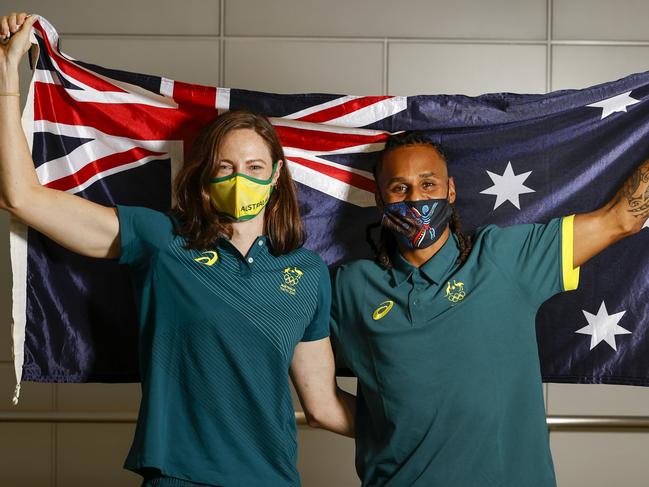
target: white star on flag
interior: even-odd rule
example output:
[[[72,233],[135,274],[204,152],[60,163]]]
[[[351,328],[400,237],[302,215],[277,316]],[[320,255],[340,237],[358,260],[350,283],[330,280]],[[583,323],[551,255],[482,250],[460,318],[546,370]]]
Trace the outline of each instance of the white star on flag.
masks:
[[[575,332],[576,333],[591,335],[590,351],[602,341],[606,341],[614,350],[617,350],[616,345],[615,335],[633,333],[618,325],[618,323],[626,311],[623,311],[609,315],[603,300],[596,316],[584,310],[582,310],[589,324]]]
[[[487,173],[491,179],[494,185],[480,192],[482,194],[487,194],[496,195],[496,200],[494,206],[494,210],[506,201],[510,201],[516,208],[520,210],[520,206],[519,197],[521,194],[535,192],[535,190],[522,185],[532,172],[530,171],[516,175],[513,171],[511,162],[508,162],[506,169],[502,175],[495,174],[487,170]]]
[[[601,120],[616,112],[627,112],[627,106],[629,106],[640,102],[641,101],[630,97],[631,91],[594,103],[587,105],[587,107],[602,108]]]

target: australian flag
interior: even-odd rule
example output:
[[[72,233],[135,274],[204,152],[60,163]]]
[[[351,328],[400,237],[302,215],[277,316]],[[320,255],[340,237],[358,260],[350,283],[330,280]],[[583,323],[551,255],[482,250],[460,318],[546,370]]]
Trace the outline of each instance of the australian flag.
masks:
[[[171,183],[200,128],[223,111],[244,108],[268,115],[282,140],[288,165],[297,184],[302,213],[309,234],[306,246],[318,252],[331,267],[354,258],[371,256],[365,241],[365,227],[380,218],[374,206],[372,168],[391,133],[420,129],[444,148],[458,192],[457,206],[466,232],[491,222],[503,226],[527,222],[547,222],[553,217],[592,211],[607,202],[623,182],[649,154],[649,71],[582,90],[566,90],[543,94],[495,93],[472,97],[458,95],[388,96],[349,96],[329,94],[282,95],[227,88],[200,86],[160,77],[109,69],[77,60],[60,51],[58,33],[43,17],[34,24],[30,57],[34,72],[23,120],[40,183],[106,205],[140,205],[166,212],[173,204]],[[17,221],[12,221],[10,240],[13,277],[13,336],[17,381],[138,381],[136,318],[129,274],[114,261],[78,256]],[[540,308],[537,318],[539,349],[545,381],[649,385],[649,305],[646,298],[649,284],[649,233],[645,230],[608,248],[582,267],[579,290],[554,296]]]

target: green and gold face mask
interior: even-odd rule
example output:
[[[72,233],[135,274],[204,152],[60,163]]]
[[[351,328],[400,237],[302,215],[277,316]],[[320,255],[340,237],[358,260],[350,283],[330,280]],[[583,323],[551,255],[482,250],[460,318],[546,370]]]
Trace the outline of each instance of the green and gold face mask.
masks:
[[[269,179],[265,180],[258,179],[248,175],[236,173],[220,178],[214,178],[211,182],[211,199],[214,206],[217,210],[228,215],[238,221],[244,221],[252,219],[262,211],[268,202],[273,189],[272,182],[278,164],[274,164],[272,173]]]

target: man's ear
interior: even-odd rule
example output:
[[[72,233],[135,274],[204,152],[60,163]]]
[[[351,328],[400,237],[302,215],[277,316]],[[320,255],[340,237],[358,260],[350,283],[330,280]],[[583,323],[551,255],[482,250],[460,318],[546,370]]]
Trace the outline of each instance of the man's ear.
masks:
[[[449,177],[448,179],[449,193],[449,203],[453,204],[455,202],[456,196],[455,186],[453,177]]]
[[[279,159],[276,164],[276,167],[275,172],[273,178],[272,185],[275,186],[277,182],[281,172],[283,169],[283,160]]]

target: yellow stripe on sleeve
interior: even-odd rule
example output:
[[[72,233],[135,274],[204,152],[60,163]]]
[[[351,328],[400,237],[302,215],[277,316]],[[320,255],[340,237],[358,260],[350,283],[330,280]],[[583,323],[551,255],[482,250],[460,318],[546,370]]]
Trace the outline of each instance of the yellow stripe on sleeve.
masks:
[[[577,289],[579,281],[579,271],[580,267],[573,268],[573,248],[574,242],[573,235],[574,215],[575,214],[562,218],[562,232],[561,236],[562,246],[562,272],[564,291],[568,291]]]

